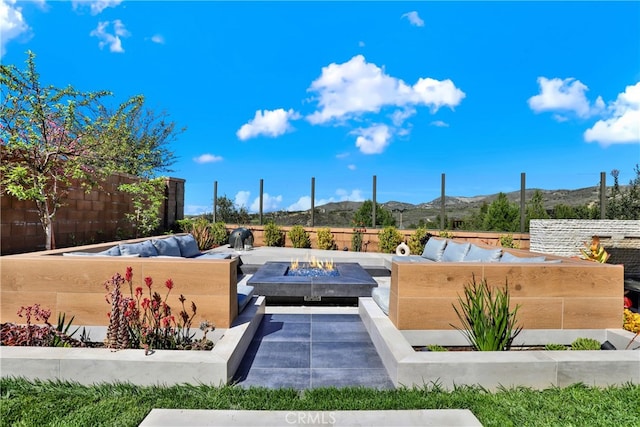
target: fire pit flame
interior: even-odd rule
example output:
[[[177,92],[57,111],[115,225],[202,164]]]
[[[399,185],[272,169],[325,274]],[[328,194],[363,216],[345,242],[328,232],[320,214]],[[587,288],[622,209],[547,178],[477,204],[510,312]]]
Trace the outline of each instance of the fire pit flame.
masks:
[[[298,259],[292,260],[290,266],[290,270],[309,269],[314,269],[326,271],[334,271],[334,264],[333,260],[320,260],[315,257],[308,258],[305,262],[301,264]]]

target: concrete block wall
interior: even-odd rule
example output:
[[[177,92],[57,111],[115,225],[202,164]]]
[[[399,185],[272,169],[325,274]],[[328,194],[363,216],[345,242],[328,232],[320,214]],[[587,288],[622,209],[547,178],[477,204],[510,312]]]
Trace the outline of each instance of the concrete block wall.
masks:
[[[530,221],[530,251],[570,257],[575,256],[580,256],[580,249],[584,247],[584,242],[590,242],[593,236],[599,236],[602,246],[612,255],[608,262],[614,264],[625,264],[625,274],[640,274],[640,220],[581,220],[571,219],[555,220],[539,219]]]
[[[54,234],[56,247],[65,247],[96,242],[111,241],[134,236],[131,223],[126,219],[125,214],[133,211],[133,205],[130,196],[117,190],[120,184],[132,182],[138,178],[124,174],[114,174],[103,183],[101,188],[85,192],[78,184],[71,188],[63,206],[59,208],[54,219]],[[45,236],[34,201],[22,201],[6,194],[0,197],[0,255],[37,251],[45,249]],[[184,215],[184,179],[167,178],[167,199],[160,213],[162,219],[161,224],[165,229],[171,227],[177,219],[182,219]]]

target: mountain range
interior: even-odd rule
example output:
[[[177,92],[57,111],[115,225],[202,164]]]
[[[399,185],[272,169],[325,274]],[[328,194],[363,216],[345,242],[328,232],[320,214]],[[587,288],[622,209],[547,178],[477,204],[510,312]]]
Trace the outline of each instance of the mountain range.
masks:
[[[396,225],[401,228],[410,228],[418,224],[421,219],[426,222],[434,221],[440,213],[441,199],[437,198],[428,202],[417,204],[406,203],[398,201],[378,202],[378,204],[392,213],[396,219]],[[358,210],[363,202],[347,201],[329,203],[315,207],[314,226],[350,227],[354,212]],[[572,190],[539,190],[542,194],[544,207],[549,211],[559,204],[573,206],[581,206],[597,203],[599,196],[599,186]],[[494,194],[473,196],[445,196],[445,209],[447,217],[451,219],[464,219],[480,209],[484,202],[489,204],[498,197],[498,193]],[[273,219],[278,225],[300,225],[307,226],[311,225],[311,213],[307,211],[289,212],[282,211],[266,214],[266,219]],[[510,201],[519,204],[521,195],[519,191],[505,193]],[[529,201],[537,189],[526,189],[525,194],[525,201]]]

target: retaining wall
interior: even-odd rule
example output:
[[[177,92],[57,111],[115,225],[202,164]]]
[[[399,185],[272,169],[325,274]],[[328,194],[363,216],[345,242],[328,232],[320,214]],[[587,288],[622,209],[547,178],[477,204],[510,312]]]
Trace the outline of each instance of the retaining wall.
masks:
[[[590,243],[592,236],[599,236],[601,245],[611,254],[608,264],[624,264],[626,274],[640,274],[640,220],[577,220],[573,219],[555,220],[538,219],[530,221],[530,251],[569,257],[580,256],[580,249],[584,248],[584,242]]]

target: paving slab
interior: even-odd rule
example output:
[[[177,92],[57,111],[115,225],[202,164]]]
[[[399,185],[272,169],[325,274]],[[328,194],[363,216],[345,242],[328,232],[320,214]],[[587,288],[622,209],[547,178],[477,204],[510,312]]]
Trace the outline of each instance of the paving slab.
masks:
[[[365,426],[369,427],[420,426],[449,426],[453,427],[464,426],[483,426],[470,410],[462,409],[366,411],[256,411],[153,409],[141,423],[140,427],[199,426],[263,426],[267,427],[276,426]]]

